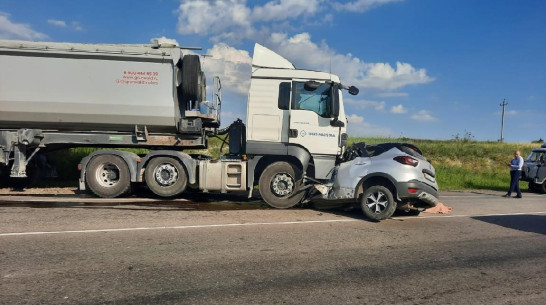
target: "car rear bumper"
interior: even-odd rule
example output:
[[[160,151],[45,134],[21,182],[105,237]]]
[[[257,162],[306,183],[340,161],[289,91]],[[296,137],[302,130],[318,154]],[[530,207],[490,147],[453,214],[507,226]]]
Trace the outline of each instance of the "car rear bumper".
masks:
[[[399,182],[396,186],[399,199],[404,200],[412,199],[416,200],[420,200],[431,206],[436,206],[439,200],[438,190],[431,186],[423,182],[414,180],[415,181],[403,182]]]

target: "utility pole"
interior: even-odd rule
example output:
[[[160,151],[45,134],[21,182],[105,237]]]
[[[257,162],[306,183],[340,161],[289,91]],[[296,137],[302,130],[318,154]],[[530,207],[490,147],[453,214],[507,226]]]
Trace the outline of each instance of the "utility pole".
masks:
[[[504,125],[505,111],[505,107],[509,104],[505,102],[505,100],[504,98],[502,104],[499,105],[502,106],[502,113],[501,130],[501,134],[500,141],[502,144],[503,140]]]

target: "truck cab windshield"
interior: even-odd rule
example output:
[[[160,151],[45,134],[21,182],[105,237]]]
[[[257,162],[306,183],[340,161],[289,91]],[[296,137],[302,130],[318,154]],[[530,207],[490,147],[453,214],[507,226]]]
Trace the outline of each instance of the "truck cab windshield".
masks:
[[[314,112],[323,117],[329,118],[331,114],[331,85],[326,83],[322,84],[317,88],[313,90],[306,90],[303,82],[294,82],[294,95],[293,93],[294,100],[292,104],[292,109],[299,110],[309,110]]]

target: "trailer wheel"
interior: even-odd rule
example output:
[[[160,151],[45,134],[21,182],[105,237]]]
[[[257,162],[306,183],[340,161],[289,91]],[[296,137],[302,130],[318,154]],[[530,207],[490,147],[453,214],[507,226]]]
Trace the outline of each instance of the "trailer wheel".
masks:
[[[265,202],[269,205],[276,208],[291,208],[300,202],[304,195],[304,191],[301,190],[302,180],[301,176],[292,165],[286,162],[275,162],[270,165],[264,170],[259,179],[259,192]]]
[[[91,191],[98,196],[104,198],[113,198],[128,194],[131,188],[130,173],[128,166],[121,157],[113,155],[100,155],[91,159],[87,167],[85,177],[88,186]]]
[[[183,99],[187,101],[200,101],[199,98],[201,94],[201,87],[200,85],[202,77],[201,72],[200,60],[198,55],[185,55],[182,60],[182,80],[181,85],[182,89]]]
[[[378,221],[386,219],[391,217],[394,213],[396,209],[396,204],[393,198],[391,191],[387,188],[383,186],[379,185],[375,185],[368,188],[364,192],[360,198],[361,207],[364,214],[369,218],[373,220]]]
[[[149,162],[145,169],[145,180],[148,187],[153,193],[161,197],[173,197],[179,195],[186,189],[188,178],[185,170],[182,164],[177,159],[169,157],[156,157]]]

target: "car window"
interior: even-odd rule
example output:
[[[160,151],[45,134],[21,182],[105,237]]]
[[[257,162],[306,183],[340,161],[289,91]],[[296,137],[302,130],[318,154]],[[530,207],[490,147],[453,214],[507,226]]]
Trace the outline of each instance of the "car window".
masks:
[[[421,152],[416,146],[408,144],[402,144],[400,148],[399,149],[404,152],[411,156],[421,159],[424,159]]]
[[[546,162],[546,153],[542,152],[537,152],[533,151],[529,157],[527,161],[534,162],[538,162],[542,163]]]
[[[405,153],[416,158],[421,159],[425,159],[422,155],[421,150],[414,145],[405,143],[382,143],[380,144],[367,146],[366,149],[369,155],[373,157],[373,156],[377,156],[393,148],[396,148]]]

